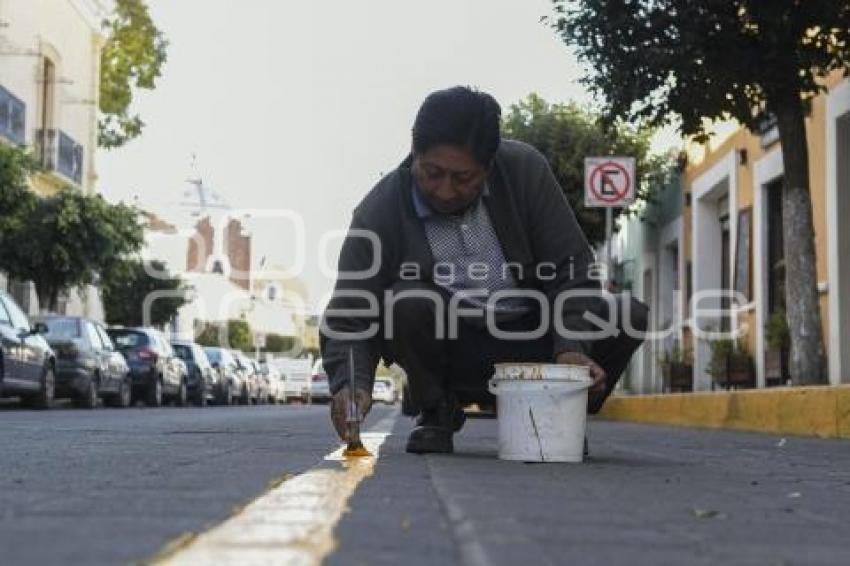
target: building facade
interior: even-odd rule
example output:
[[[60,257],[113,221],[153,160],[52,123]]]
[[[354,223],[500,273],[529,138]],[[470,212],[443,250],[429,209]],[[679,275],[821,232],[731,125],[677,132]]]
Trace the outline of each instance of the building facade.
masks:
[[[100,25],[113,7],[112,0],[0,0],[0,142],[29,147],[45,169],[31,179],[32,190],[45,197],[69,186],[85,191],[94,191],[97,178],[96,163],[100,56],[105,39]],[[103,313],[95,290],[71,291],[62,301],[61,310],[69,313],[101,318]],[[32,284],[1,281],[30,314],[39,310]]]
[[[629,391],[660,392],[663,388],[660,359],[675,346],[689,351],[693,370],[692,388],[700,392],[719,386],[712,366],[714,339],[693,331],[698,327],[706,331],[732,330],[738,333],[738,345],[751,362],[751,386],[760,388],[788,384],[788,350],[770,339],[775,320],[784,320],[785,292],[782,207],[783,159],[775,123],[768,122],[756,133],[724,123],[708,144],[688,146],[688,163],[681,178],[681,215],[665,214],[657,227],[634,219],[624,224],[618,237],[620,262],[633,262],[632,291],[651,306],[653,328],[664,328],[671,322],[679,327],[676,331],[644,346],[640,358],[632,365]],[[810,182],[821,315],[831,384],[850,383],[850,222],[844,221],[850,217],[850,80],[836,75],[825,81],[829,91],[813,99],[806,122],[809,148]],[[718,309],[728,315],[694,318],[693,307]],[[715,292],[735,293],[740,300],[724,299]],[[661,201],[664,206],[676,208],[669,196]]]

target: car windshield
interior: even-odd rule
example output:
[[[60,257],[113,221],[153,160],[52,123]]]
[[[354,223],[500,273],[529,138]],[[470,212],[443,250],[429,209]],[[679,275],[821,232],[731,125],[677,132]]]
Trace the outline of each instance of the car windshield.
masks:
[[[191,347],[181,344],[172,344],[172,347],[176,355],[182,360],[191,362],[193,359]]]
[[[79,319],[71,318],[51,318],[41,321],[46,324],[48,331],[45,336],[48,340],[55,339],[72,339],[81,337],[81,327]]]
[[[110,329],[106,331],[119,349],[128,349],[148,345],[150,341],[147,335],[141,332],[129,330],[117,329]]]

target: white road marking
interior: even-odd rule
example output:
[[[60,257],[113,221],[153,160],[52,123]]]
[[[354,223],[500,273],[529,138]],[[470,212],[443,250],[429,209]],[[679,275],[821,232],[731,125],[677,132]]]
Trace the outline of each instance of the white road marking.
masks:
[[[214,564],[219,565],[237,564],[241,566],[266,565],[317,565],[335,549],[334,528],[347,508],[347,503],[362,480],[372,475],[382,444],[391,431],[398,414],[396,410],[361,435],[363,443],[374,457],[347,460],[342,457],[342,448],[327,455],[324,459],[342,462],[342,468],[323,468],[311,470],[286,480],[248,505],[234,516],[219,525],[184,542],[154,561],[158,564],[173,566]]]

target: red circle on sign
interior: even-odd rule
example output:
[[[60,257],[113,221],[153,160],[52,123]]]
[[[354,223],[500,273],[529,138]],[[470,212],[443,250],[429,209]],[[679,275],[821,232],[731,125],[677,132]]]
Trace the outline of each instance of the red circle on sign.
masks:
[[[623,199],[629,191],[631,184],[631,180],[627,170],[617,162],[609,161],[598,165],[592,172],[590,178],[590,190],[597,199],[609,203],[615,203]],[[596,184],[596,179],[603,169],[608,167],[613,167],[621,171],[626,182],[622,192],[618,190],[614,196],[603,196],[597,191]]]

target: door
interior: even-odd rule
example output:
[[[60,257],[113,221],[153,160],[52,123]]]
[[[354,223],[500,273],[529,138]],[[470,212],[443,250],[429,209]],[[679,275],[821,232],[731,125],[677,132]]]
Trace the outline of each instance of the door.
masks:
[[[122,356],[118,352],[104,328],[95,323],[94,327],[99,337],[104,351],[106,368],[109,381],[109,388],[111,391],[118,392],[126,372],[124,371],[125,363]]]
[[[41,377],[43,369],[46,344],[41,336],[30,334],[31,329],[29,319],[12,300],[5,296],[1,298],[11,321],[12,331],[17,337],[19,355],[19,377],[31,387],[36,388],[40,387]]]
[[[21,340],[13,325],[11,318],[5,307],[2,295],[0,297],[0,344],[2,344],[3,371],[2,380],[3,385],[7,388],[17,388],[28,385],[27,381],[21,378],[23,371],[21,365]]]
[[[87,341],[91,349],[91,353],[95,361],[96,367],[96,372],[99,379],[99,389],[104,390],[109,389],[110,383],[110,379],[108,373],[108,368],[107,357],[100,337],[93,323],[89,321],[83,320],[84,333]]]

